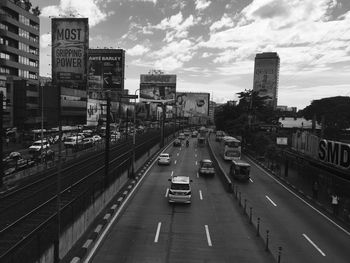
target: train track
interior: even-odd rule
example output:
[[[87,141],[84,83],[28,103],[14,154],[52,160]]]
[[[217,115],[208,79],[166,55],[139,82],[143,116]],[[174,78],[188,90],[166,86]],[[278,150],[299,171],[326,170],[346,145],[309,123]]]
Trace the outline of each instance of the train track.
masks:
[[[0,260],[9,251],[24,239],[32,234],[45,222],[57,214],[57,170],[34,182],[20,188],[0,198]],[[60,202],[60,207],[64,207],[93,185],[101,183],[101,179],[104,172],[104,163],[105,153],[102,151],[66,167],[62,169],[60,179],[61,183]],[[111,171],[120,164],[126,161],[130,158],[132,149],[132,141],[128,141],[111,147],[109,167]],[[137,138],[136,144],[137,148],[141,148],[160,139],[156,136],[150,134],[145,138]]]

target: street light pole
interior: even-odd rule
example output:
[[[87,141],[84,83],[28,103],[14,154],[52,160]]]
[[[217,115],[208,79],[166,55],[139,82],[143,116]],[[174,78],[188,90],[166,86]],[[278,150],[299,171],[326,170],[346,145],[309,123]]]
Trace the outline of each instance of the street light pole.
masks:
[[[44,107],[43,104],[43,85],[41,85],[41,148],[40,152],[41,160],[41,164],[43,161],[43,153],[42,155],[43,151],[43,112],[44,114],[43,107]]]
[[[135,177],[135,162],[136,160],[135,156],[136,138],[136,93],[141,89],[136,89],[138,90],[135,90],[134,108],[133,117],[133,122],[134,126],[133,133],[133,140],[132,163],[132,176]]]

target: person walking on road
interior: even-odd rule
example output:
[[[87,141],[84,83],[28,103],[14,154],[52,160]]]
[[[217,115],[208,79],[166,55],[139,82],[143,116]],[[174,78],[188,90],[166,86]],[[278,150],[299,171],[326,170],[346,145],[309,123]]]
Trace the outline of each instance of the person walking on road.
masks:
[[[333,209],[333,213],[336,217],[338,214],[338,208],[339,202],[339,198],[334,192],[331,197],[332,201],[331,201]]]

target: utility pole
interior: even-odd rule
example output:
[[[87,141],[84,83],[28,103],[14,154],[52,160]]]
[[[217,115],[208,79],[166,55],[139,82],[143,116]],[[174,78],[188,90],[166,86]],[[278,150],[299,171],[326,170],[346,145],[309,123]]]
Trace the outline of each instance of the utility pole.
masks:
[[[4,183],[3,182],[4,173],[3,158],[3,133],[4,135],[3,128],[3,100],[4,98],[3,93],[4,92],[0,91],[0,104],[1,102],[0,111],[0,133],[1,131],[0,138],[0,188],[3,187]]]
[[[109,164],[109,160],[110,142],[110,96],[109,92],[106,92],[107,98],[106,123],[106,128],[105,147],[105,166],[104,183],[104,187],[107,188],[108,184],[108,180]]]

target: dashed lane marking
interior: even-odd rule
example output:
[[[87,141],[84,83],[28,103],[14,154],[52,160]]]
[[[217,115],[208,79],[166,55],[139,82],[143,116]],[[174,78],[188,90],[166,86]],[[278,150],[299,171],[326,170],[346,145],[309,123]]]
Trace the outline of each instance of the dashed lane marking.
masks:
[[[273,200],[266,195],[265,196],[276,208],[277,204],[274,202],[273,201]]]
[[[199,192],[200,200],[203,200],[202,191],[200,189]]]
[[[165,198],[166,197],[167,198],[168,197],[169,189],[168,187],[166,190]]]
[[[160,230],[161,226],[161,222],[159,222],[157,228],[155,237],[154,242],[157,243],[158,241]]]
[[[311,244],[313,245],[311,246],[315,246],[313,247],[317,249],[315,250],[319,250],[318,251],[322,256],[326,256],[326,254],[312,241],[306,234],[302,234],[305,239]]]
[[[209,229],[208,225],[205,225],[205,230],[207,238],[208,246],[212,246],[212,243],[209,231]]]

